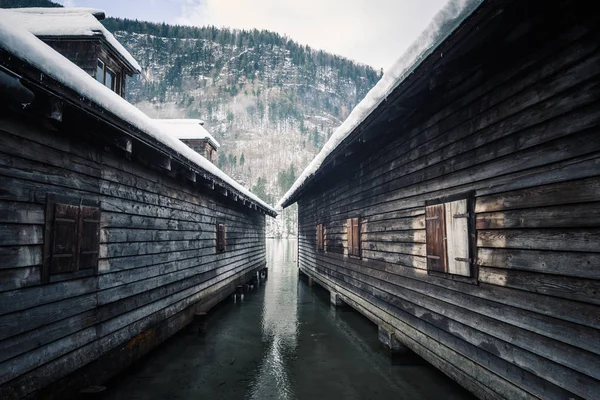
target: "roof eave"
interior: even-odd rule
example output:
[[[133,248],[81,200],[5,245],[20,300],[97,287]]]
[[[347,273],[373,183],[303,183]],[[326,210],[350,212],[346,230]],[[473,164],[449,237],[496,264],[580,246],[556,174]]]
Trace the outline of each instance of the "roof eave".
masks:
[[[233,197],[244,204],[249,203],[250,210],[258,211],[273,217],[277,217],[277,212],[271,208],[267,208],[245,195],[229,184],[198,165],[192,162],[182,155],[136,128],[126,123],[93,101],[82,102],[80,97],[72,90],[45,75],[42,83],[32,77],[40,76],[39,71],[24,61],[14,57],[0,57],[0,64],[12,72],[15,76],[19,76],[21,81],[27,83],[27,87],[33,90],[41,91],[58,98],[75,108],[117,129],[125,135],[171,158],[178,163],[202,176],[210,176],[215,185],[223,188],[224,196],[229,197],[229,192],[233,193]],[[30,69],[29,73],[17,73],[14,69],[13,63],[27,65]],[[4,49],[0,49],[1,55]]]
[[[284,209],[297,202],[314,183],[317,176],[322,174],[324,169],[338,156],[340,152],[357,139],[361,137],[368,129],[366,128],[374,122],[388,103],[388,98],[396,97],[400,96],[407,82],[415,77],[424,66],[434,58],[436,54],[447,51],[447,47],[451,45],[455,45],[454,35],[466,27],[475,28],[485,14],[494,10],[481,11],[485,7],[479,6],[458,25],[439,45],[432,49],[427,56],[420,59],[414,67],[413,71],[401,81],[385,100],[380,103],[356,128],[352,130],[344,140],[338,144],[338,146],[329,153],[320,166],[312,175],[308,176],[304,182],[283,202],[279,205]]]
[[[134,66],[116,49],[115,49],[101,32],[96,33],[98,34],[90,35],[34,35],[41,40],[73,40],[92,41],[96,41],[100,42],[107,47],[112,55],[117,58],[126,66],[129,75],[138,74],[142,72]]]

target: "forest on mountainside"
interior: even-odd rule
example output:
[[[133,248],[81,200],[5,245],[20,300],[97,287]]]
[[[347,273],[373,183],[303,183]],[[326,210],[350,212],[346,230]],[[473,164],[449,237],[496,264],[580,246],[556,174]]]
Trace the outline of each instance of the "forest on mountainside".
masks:
[[[129,101],[153,118],[199,118],[205,120],[205,127],[221,144],[215,163],[224,171],[270,204],[274,204],[288,189],[354,107],[378,81],[382,73],[368,66],[298,43],[281,34],[264,30],[238,30],[211,26],[195,27],[108,17],[102,22],[132,54],[143,68],[143,73],[127,81],[126,90]],[[286,212],[284,220],[278,220],[270,231],[273,235],[290,235],[296,232],[296,219],[294,212]],[[49,6],[58,6],[48,0],[0,0],[0,7]]]

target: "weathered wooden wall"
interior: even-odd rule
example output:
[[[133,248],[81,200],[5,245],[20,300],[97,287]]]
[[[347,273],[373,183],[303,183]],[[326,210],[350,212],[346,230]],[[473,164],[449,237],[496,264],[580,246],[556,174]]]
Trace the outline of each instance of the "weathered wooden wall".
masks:
[[[100,151],[80,141],[67,139],[51,129],[0,114],[0,399],[12,399],[29,395],[107,353],[131,361],[190,321],[195,307],[206,308],[233,291],[237,284],[258,268],[265,266],[265,216],[215,194],[208,188],[203,190],[107,152]],[[101,206],[100,259],[97,275],[86,271],[52,276],[50,283],[41,284],[40,270],[42,261],[45,202],[48,192],[100,201]],[[215,246],[217,220],[227,226],[227,251],[217,254]],[[102,368],[95,367],[96,374],[85,377],[88,383],[95,382],[99,375],[115,373],[120,365],[108,363]]]
[[[78,39],[70,40],[65,38],[61,39],[45,38],[44,42],[92,76],[95,76],[97,64],[99,47],[100,47],[100,39],[82,40]]]
[[[116,79],[118,80],[119,88],[118,93],[125,98],[126,90],[126,79],[128,71],[123,62],[118,59],[102,40],[100,37],[88,40],[84,39],[54,38],[43,38],[44,42],[82,69],[95,78],[96,74],[98,59],[104,62],[106,66],[116,73]]]
[[[393,331],[402,342],[481,398],[544,399],[598,398],[600,391],[600,179],[600,37],[597,31],[567,20],[561,27],[534,30],[512,46],[490,44],[489,59],[469,55],[478,69],[461,69],[462,80],[446,76],[449,85],[430,99],[427,113],[394,129],[393,136],[349,160],[299,200],[299,268],[380,325]],[[425,201],[471,190],[475,191],[478,279],[473,283],[428,274],[425,244]],[[362,222],[362,259],[347,257],[346,220],[360,215]],[[326,225],[326,252],[317,252],[316,227],[320,222]],[[537,34],[536,46],[527,46]]]

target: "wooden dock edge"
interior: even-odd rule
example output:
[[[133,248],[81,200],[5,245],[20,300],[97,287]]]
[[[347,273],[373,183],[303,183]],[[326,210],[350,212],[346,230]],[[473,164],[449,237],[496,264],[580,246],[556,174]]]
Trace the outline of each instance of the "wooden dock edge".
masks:
[[[130,366],[159,345],[194,321],[194,317],[197,312],[206,312],[235,292],[237,286],[242,285],[253,279],[265,265],[255,268],[214,291],[209,288],[205,289],[206,293],[201,300],[158,324],[137,335],[125,343],[104,354],[92,362],[25,398],[29,400],[54,400],[80,398],[88,398],[83,395],[77,396],[81,389],[91,386],[102,385]]]
[[[474,394],[480,399],[490,400],[494,399],[504,399],[497,393],[492,391],[486,387],[481,385],[470,376],[436,355],[410,337],[410,332],[399,329],[403,322],[369,303],[323,276],[316,274],[309,269],[303,267],[299,267],[299,272],[305,275],[311,280],[330,292],[336,292],[337,296],[341,296],[343,302],[350,307],[354,309],[378,326],[383,326],[396,337],[399,342],[418,355],[462,386]]]

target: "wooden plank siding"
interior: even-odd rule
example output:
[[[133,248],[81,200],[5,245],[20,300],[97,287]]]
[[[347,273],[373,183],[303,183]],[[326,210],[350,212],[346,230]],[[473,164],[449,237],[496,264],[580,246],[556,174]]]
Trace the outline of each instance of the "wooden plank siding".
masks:
[[[14,116],[0,115],[0,320],[0,399],[13,399],[31,396],[58,379],[65,377],[140,335],[167,321],[179,321],[177,327],[166,329],[171,335],[194,316],[186,310],[197,306],[204,309],[228,294],[254,271],[265,266],[265,216],[220,195],[209,188],[198,188],[112,153],[57,134],[54,130]],[[48,193],[80,197],[100,202],[100,247],[97,273],[85,270],[50,275],[50,282],[41,284],[41,269],[43,253],[46,197]],[[226,226],[226,251],[216,251],[216,222]],[[132,359],[137,355],[133,353],[126,356]]]
[[[512,49],[520,58],[499,46],[489,45],[500,54],[490,60],[471,58],[481,73],[455,83],[454,75],[441,77],[449,85],[433,103],[408,118],[394,118],[392,109],[380,141],[335,162],[336,166],[315,175],[320,178],[297,197],[299,216],[299,268],[376,323],[391,329],[400,341],[483,399],[595,399],[600,392],[600,67],[600,37],[597,28],[565,23],[545,30],[549,37],[526,51],[528,38]],[[427,242],[426,227],[433,215],[426,212],[426,202],[468,192],[474,194],[475,273],[471,280],[429,272],[427,256],[441,247]],[[348,257],[348,219],[361,215],[361,258]],[[315,226],[319,223],[327,224],[327,252],[317,252]],[[502,66],[493,66],[501,58]],[[451,51],[444,58],[453,59]]]

